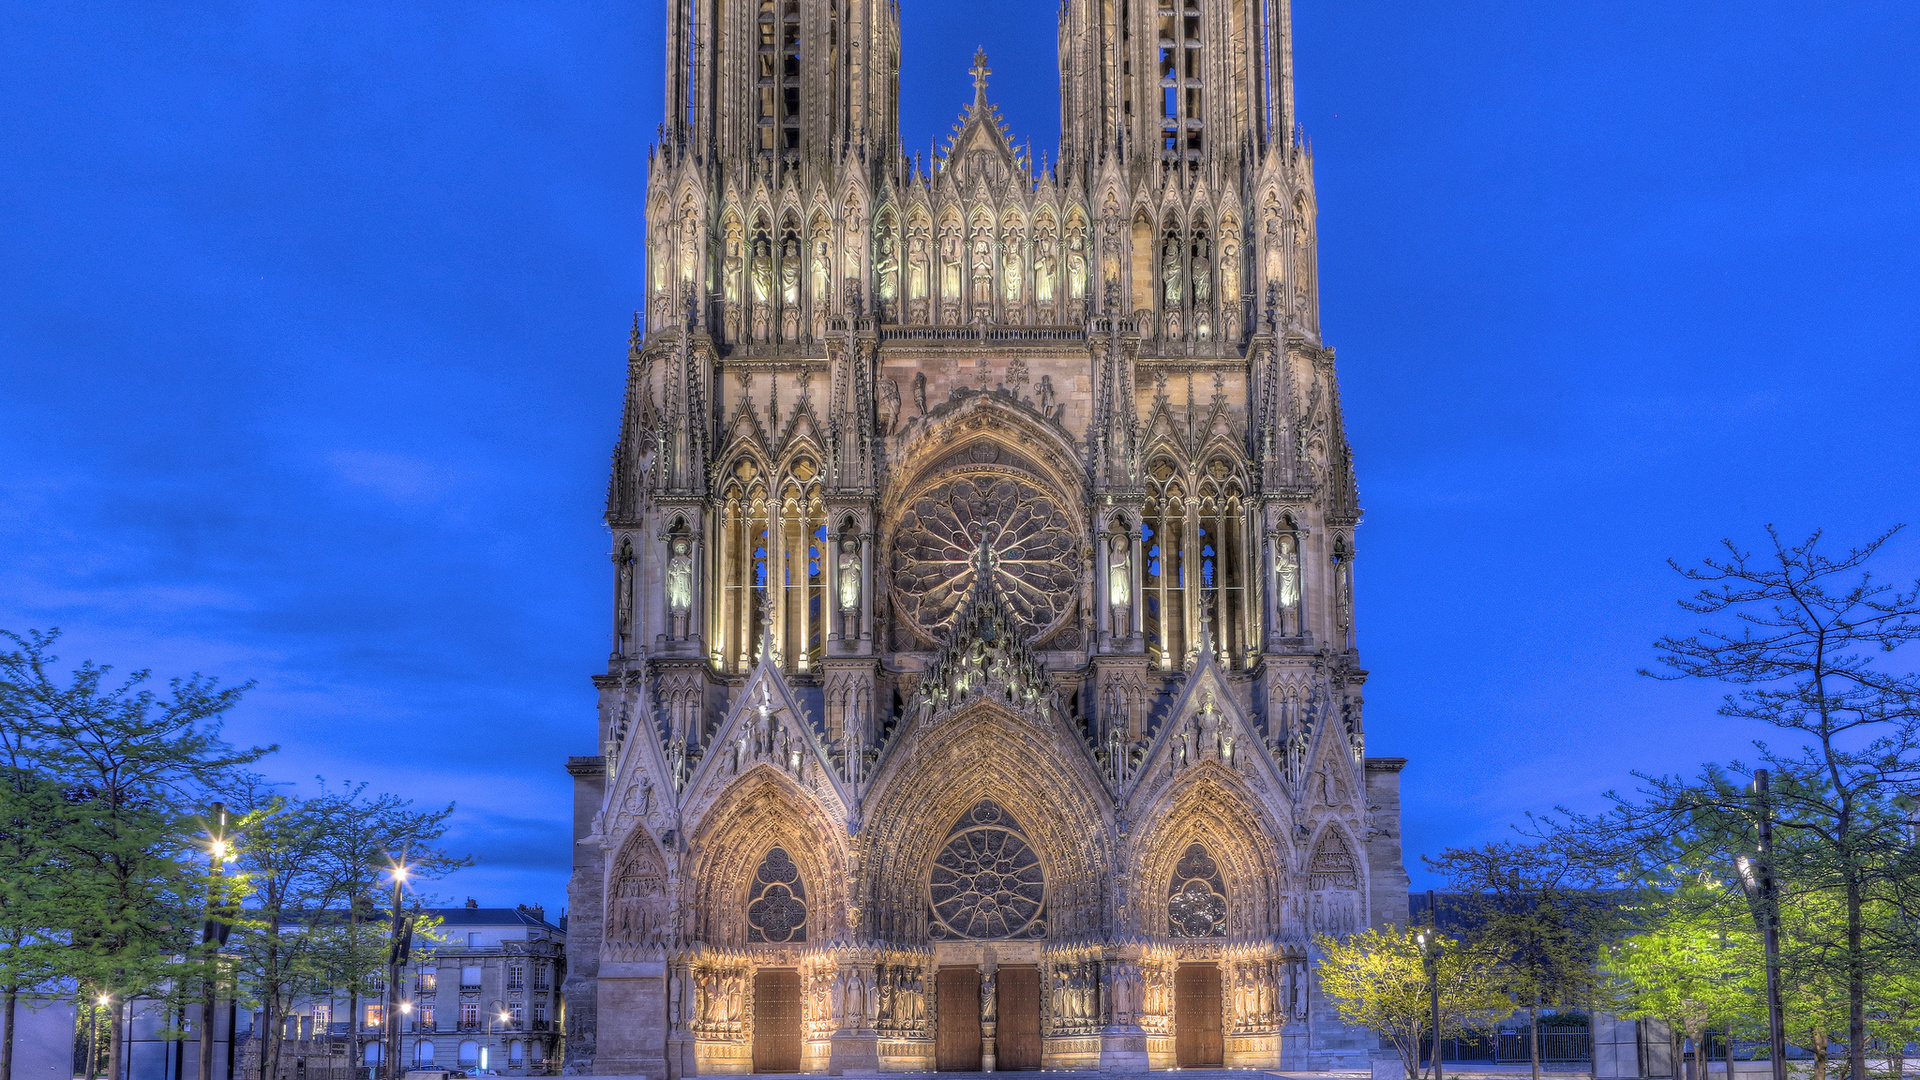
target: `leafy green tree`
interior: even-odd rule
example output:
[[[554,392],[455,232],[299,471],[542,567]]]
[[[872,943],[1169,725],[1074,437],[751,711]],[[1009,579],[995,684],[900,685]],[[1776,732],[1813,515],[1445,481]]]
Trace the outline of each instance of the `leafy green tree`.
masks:
[[[1808,922],[1823,929],[1800,947],[1797,962],[1807,987],[1824,986],[1829,976],[1843,988],[1850,1077],[1864,1080],[1874,972],[1920,959],[1912,921],[1875,918],[1876,904],[1905,912],[1920,909],[1920,871],[1910,839],[1909,797],[1920,783],[1920,673],[1890,670],[1878,660],[1920,637],[1920,582],[1906,591],[1876,582],[1868,565],[1899,529],[1836,555],[1826,553],[1818,533],[1800,544],[1787,544],[1770,527],[1771,551],[1757,556],[1727,541],[1725,555],[1679,571],[1700,589],[1681,607],[1715,621],[1694,634],[1659,640],[1662,679],[1708,679],[1738,688],[1723,698],[1720,715],[1762,724],[1787,736],[1779,746],[1757,741],[1755,766],[1771,771],[1775,849],[1768,853],[1783,890],[1782,918],[1791,904],[1816,905],[1827,897],[1838,907],[1838,923]],[[1694,779],[1644,776],[1639,799],[1616,797],[1612,811],[1595,817],[1568,816],[1564,835],[1584,835],[1594,848],[1608,848],[1636,879],[1653,867],[1674,863],[1726,878],[1735,853],[1757,854],[1754,796],[1734,775],[1750,773],[1749,766],[1734,761],[1730,770],[1710,764]]]
[[[156,992],[178,975],[172,959],[195,951],[204,883],[193,856],[203,830],[197,810],[204,792],[217,789],[232,772],[258,760],[274,748],[234,749],[220,737],[221,718],[236,705],[247,686],[221,688],[215,680],[199,676],[172,680],[164,694],[148,687],[150,673],[142,670],[113,683],[111,667],[85,662],[61,674],[53,649],[58,632],[0,633],[0,728],[9,728],[62,795],[45,837],[49,846],[48,905],[41,911],[50,933],[65,942],[55,973],[113,996],[109,1069],[119,1070],[124,1009],[128,995]]]
[[[1317,967],[1322,988],[1346,1023],[1375,1030],[1389,1039],[1400,1053],[1409,1077],[1420,1075],[1419,1058],[1423,1041],[1432,1031],[1432,987],[1418,935],[1433,935],[1441,951],[1437,966],[1440,997],[1440,1039],[1456,1037],[1469,1030],[1486,1027],[1511,1010],[1511,1000],[1501,991],[1491,958],[1429,929],[1389,927],[1338,939],[1321,936],[1316,943],[1322,955]]]
[[[1695,1076],[1706,1076],[1706,1032],[1717,1024],[1731,1035],[1737,1026],[1764,1015],[1764,967],[1758,937],[1743,911],[1737,911],[1725,900],[1729,890],[1719,881],[1685,884],[1657,898],[1662,909],[1647,929],[1631,935],[1609,949],[1605,965],[1612,1006],[1625,1016],[1665,1021],[1694,1042]]]
[[[1473,848],[1451,848],[1426,861],[1431,869],[1445,876],[1456,893],[1449,899],[1472,928],[1465,936],[1469,947],[1495,959],[1495,971],[1501,986],[1517,1001],[1529,1003],[1532,1075],[1537,1080],[1541,1071],[1540,1010],[1547,1006],[1561,1007],[1582,1004],[1592,987],[1595,961],[1618,921],[1616,899],[1596,881],[1594,873],[1551,839],[1534,843],[1501,842]]]

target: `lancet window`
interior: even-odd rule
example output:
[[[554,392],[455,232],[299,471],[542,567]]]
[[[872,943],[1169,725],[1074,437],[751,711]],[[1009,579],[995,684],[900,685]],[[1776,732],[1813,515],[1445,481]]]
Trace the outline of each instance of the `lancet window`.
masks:
[[[1203,621],[1222,664],[1243,663],[1253,637],[1247,583],[1251,570],[1243,490],[1237,470],[1223,458],[1214,458],[1196,475],[1189,475],[1168,458],[1158,458],[1148,467],[1150,498],[1142,525],[1144,626],[1148,646],[1168,671],[1183,667],[1198,654]]]
[[[1162,109],[1163,160],[1184,161],[1197,168],[1202,148],[1204,131],[1202,49],[1202,13],[1199,0],[1162,0],[1158,48]]]
[[[1169,930],[1172,937],[1207,938],[1224,936],[1226,929],[1227,901],[1225,887],[1217,865],[1203,844],[1196,843],[1189,846],[1175,867],[1168,895]]]
[[[750,891],[747,909],[748,941],[758,943],[794,943],[807,941],[806,926],[807,910],[805,889],[797,867],[788,852],[779,847],[773,847],[757,867]]]
[[[777,496],[771,493],[761,467],[750,459],[735,464],[725,487],[719,546],[720,604],[716,617],[714,661],[731,671],[746,671],[759,660],[763,644],[770,642],[776,655],[789,670],[812,670],[824,652],[828,611],[826,594],[827,524],[817,465],[810,457],[795,459],[779,482]]]

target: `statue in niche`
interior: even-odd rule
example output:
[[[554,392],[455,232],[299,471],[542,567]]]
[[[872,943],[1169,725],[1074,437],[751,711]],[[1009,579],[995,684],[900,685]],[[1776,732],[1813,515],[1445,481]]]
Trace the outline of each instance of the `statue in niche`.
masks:
[[[961,291],[961,241],[958,227],[950,224],[943,229],[940,241],[940,252],[942,279],[942,298],[946,301],[957,301]]]
[[[1035,264],[1035,293],[1037,302],[1044,307],[1053,305],[1055,297],[1055,277],[1058,266],[1054,243],[1050,238],[1039,243]]]
[[[772,256],[770,240],[763,234],[755,238],[752,274],[753,301],[757,304],[766,304],[772,299]]]
[[[879,381],[880,399],[878,409],[878,433],[883,436],[891,434],[897,421],[901,408],[901,396],[898,381],[895,377],[884,377]]]
[[[1069,291],[1071,298],[1076,300],[1085,299],[1088,282],[1088,260],[1084,236],[1077,232],[1069,236],[1067,260]]]
[[[980,981],[981,1007],[981,1023],[986,1024],[997,1022],[996,970],[988,969],[982,972]]]
[[[731,220],[727,223],[724,241],[723,274],[723,295],[727,304],[736,305],[741,301],[742,279],[745,264],[741,225],[736,221]]]
[[[924,416],[927,411],[927,401],[926,378],[924,372],[916,372],[912,385],[912,393],[915,406],[919,415]],[[1046,381],[1043,377],[1043,386]]]
[[[929,276],[929,247],[928,238],[922,233],[917,232],[910,236],[908,258],[909,280],[909,295],[912,300],[923,300],[928,296]]]
[[[690,288],[695,282],[702,262],[700,254],[705,226],[702,214],[690,203],[682,207],[681,229],[682,233],[681,250],[681,281]]]
[[[990,296],[993,261],[992,241],[987,233],[983,231],[976,233],[973,243],[972,276],[976,296]]]
[[[1166,243],[1163,250],[1162,264],[1165,304],[1168,309],[1175,309],[1181,305],[1183,297],[1183,281],[1180,246],[1177,240],[1170,238]]]
[[[1037,396],[1039,408],[1043,416],[1051,419],[1055,419],[1055,392],[1049,375],[1043,373],[1037,391]]]
[[[851,536],[844,536],[840,542],[840,552],[838,562],[838,588],[840,608],[850,633],[857,633],[862,583],[861,577],[862,569],[857,540]]]
[[[1109,536],[1109,602],[1112,615],[1112,633],[1117,638],[1124,638],[1130,633],[1131,573],[1130,559],[1131,539],[1127,533],[1117,529]]]
[[[686,628],[692,604],[693,568],[690,539],[684,536],[675,536],[672,541],[671,552],[666,571],[666,582],[668,605],[673,623],[671,633],[674,639],[683,640],[687,635]]]
[[[1286,635],[1290,631],[1296,636],[1301,632],[1297,610],[1300,599],[1299,561],[1293,534],[1280,534],[1275,543],[1274,565],[1276,597],[1280,610],[1281,634]]]
[[[876,245],[875,269],[878,286],[879,299],[885,313],[890,313],[898,294],[899,261],[894,240],[890,233],[882,233]]]
[[[1023,294],[1024,262],[1020,251],[1021,243],[1018,237],[1011,237],[1006,245],[1003,261],[1004,277],[1004,294],[1007,305],[1011,308],[1021,304]]]
[[[781,253],[781,302],[788,307],[797,307],[800,301],[799,279],[802,255],[798,238],[790,234],[783,242]]]
[[[626,656],[632,643],[631,622],[633,558],[631,548],[624,545],[617,559],[616,607],[617,611],[617,633],[616,650],[618,655]]]
[[[825,306],[828,302],[831,288],[830,279],[830,269],[831,253],[830,244],[824,233],[816,233],[814,238],[812,264],[812,297],[817,308]]]
[[[1336,626],[1344,636],[1352,628],[1352,587],[1350,562],[1343,558],[1337,562],[1335,608]]]
[[[1208,257],[1206,243],[1203,241],[1196,244],[1192,270],[1193,282],[1193,298],[1196,305],[1206,305],[1210,303],[1212,286],[1211,277],[1212,272],[1211,261]]]

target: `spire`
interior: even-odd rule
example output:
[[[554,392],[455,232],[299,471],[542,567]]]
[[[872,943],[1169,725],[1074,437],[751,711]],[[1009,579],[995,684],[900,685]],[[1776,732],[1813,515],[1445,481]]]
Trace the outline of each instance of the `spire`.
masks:
[[[993,72],[987,65],[987,56],[983,48],[978,48],[974,60],[974,64],[970,70],[973,76],[976,90],[976,97],[975,102],[976,108],[986,105],[986,91],[989,77]]]

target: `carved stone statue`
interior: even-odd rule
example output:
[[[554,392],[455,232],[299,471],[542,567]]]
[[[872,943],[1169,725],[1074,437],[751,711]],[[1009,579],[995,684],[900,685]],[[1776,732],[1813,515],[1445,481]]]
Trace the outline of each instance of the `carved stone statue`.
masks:
[[[1112,635],[1118,639],[1130,635],[1131,621],[1130,611],[1131,599],[1131,537],[1124,532],[1116,531],[1110,535],[1108,554],[1109,602],[1112,618]]]
[[[1037,389],[1038,404],[1042,414],[1050,418],[1054,418],[1055,392],[1051,382],[1050,375],[1043,374]]]
[[[672,542],[672,551],[666,570],[666,584],[668,605],[673,621],[672,635],[676,640],[685,638],[688,619],[692,604],[693,580],[693,563],[690,539],[677,535]]]
[[[891,434],[896,423],[901,409],[901,397],[898,379],[889,376],[879,379],[880,398],[878,408],[878,433],[883,436]]]
[[[1183,294],[1183,281],[1180,246],[1177,240],[1169,239],[1164,248],[1162,262],[1162,272],[1166,307],[1170,309],[1178,308],[1182,304]]]
[[[857,619],[861,605],[862,571],[858,542],[852,537],[843,537],[840,542],[840,552],[838,562],[838,597],[841,610],[849,625],[849,629],[857,632]]]
[[[1295,548],[1296,540],[1291,534],[1282,534],[1276,541],[1274,558],[1275,594],[1280,610],[1281,634],[1286,634],[1290,631],[1297,635],[1300,631],[1297,610],[1300,598],[1299,562]]]
[[[879,299],[887,312],[891,313],[891,306],[898,296],[899,262],[894,239],[890,233],[882,233],[877,243],[874,269],[878,285]]]
[[[915,406],[919,415],[925,416],[927,409],[926,377],[924,372],[916,372],[912,384],[912,393]]]

